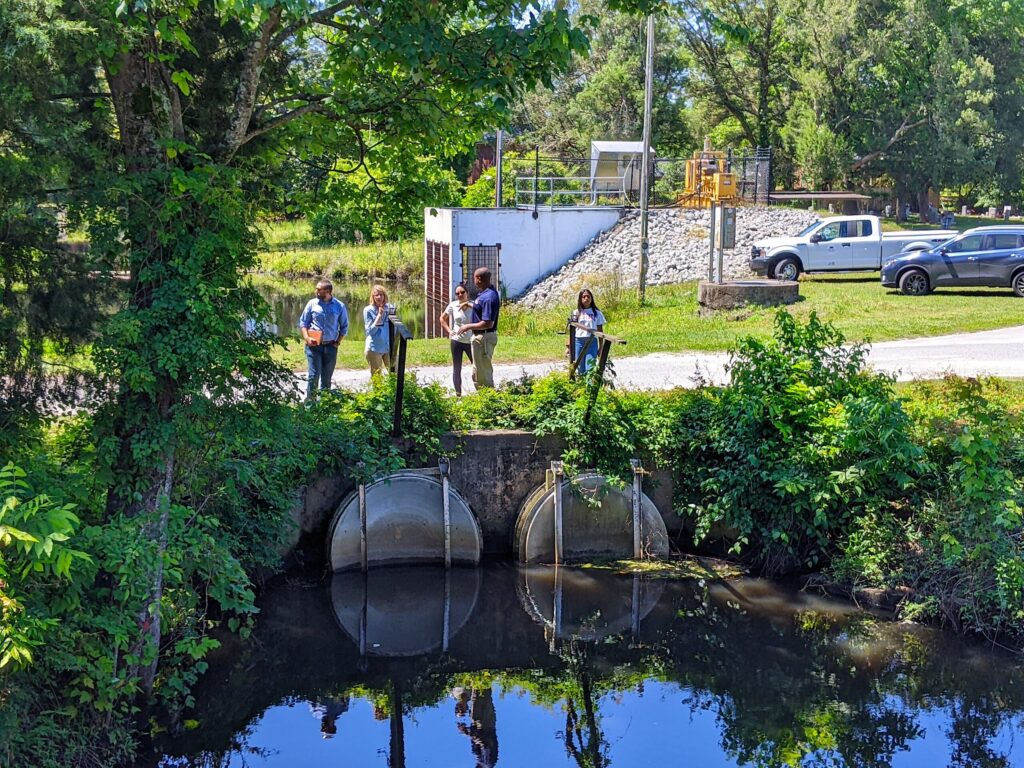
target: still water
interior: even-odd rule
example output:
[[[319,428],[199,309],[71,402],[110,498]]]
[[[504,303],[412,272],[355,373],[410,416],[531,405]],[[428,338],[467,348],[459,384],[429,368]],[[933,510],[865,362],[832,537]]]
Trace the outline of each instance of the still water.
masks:
[[[266,595],[254,637],[221,648],[198,692],[196,709],[145,765],[233,768],[244,766],[589,766],[765,766],[969,766],[1024,767],[1024,664],[1020,657],[961,641],[946,633],[877,619],[845,604],[758,580],[658,580],[583,569],[520,568],[499,564],[477,569],[398,568],[335,576],[327,584],[281,586]]]
[[[274,324],[278,335],[299,337],[297,321],[306,303],[313,298],[316,280],[312,278],[288,279],[276,278],[272,280],[258,278],[253,282],[261,294],[271,307]],[[422,283],[391,282],[381,281],[388,293],[390,302],[396,305],[400,318],[417,339],[424,337],[424,316],[425,298]],[[352,330],[351,323],[361,323],[361,314],[365,306],[369,304],[371,287],[378,281],[367,280],[347,282],[334,281],[334,295],[345,304],[350,319],[350,333],[362,337],[362,326]]]

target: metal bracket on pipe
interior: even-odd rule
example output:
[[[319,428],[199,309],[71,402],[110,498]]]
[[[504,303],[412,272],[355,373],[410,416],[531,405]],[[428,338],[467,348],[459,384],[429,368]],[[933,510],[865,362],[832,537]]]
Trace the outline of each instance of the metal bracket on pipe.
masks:
[[[633,559],[639,559],[643,556],[642,545],[642,476],[644,472],[639,459],[634,458],[630,460],[633,473],[633,481],[631,491],[631,499],[633,534]]]
[[[551,461],[551,468],[554,484],[554,558],[556,566],[562,563],[563,557],[563,513],[562,480],[564,473],[564,465],[562,461]]]
[[[364,574],[368,571],[368,557],[367,524],[366,489],[365,484],[361,483],[358,486],[359,523],[360,521],[360,539],[361,569]]]
[[[443,457],[439,459],[439,467],[442,483],[443,511],[444,539],[444,561],[446,570],[451,568],[451,527],[450,504],[450,459]]]

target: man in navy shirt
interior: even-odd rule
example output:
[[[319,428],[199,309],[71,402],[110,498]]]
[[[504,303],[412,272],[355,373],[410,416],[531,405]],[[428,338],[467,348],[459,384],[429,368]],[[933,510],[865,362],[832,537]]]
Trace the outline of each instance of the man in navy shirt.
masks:
[[[473,360],[473,372],[472,377],[477,389],[494,387],[492,360],[493,352],[497,342],[498,319],[500,310],[500,297],[491,283],[492,278],[491,271],[484,266],[474,271],[473,280],[479,292],[473,307],[473,322],[462,325],[455,329],[456,335],[471,330],[473,334],[471,343]]]
[[[343,303],[333,296],[333,286],[329,280],[320,280],[316,287],[316,297],[308,302],[300,316],[298,324],[304,341],[308,367],[307,391],[306,396],[307,401],[312,400],[316,394],[318,381],[322,390],[329,390],[337,358],[338,344],[347,335],[349,323],[346,309]]]

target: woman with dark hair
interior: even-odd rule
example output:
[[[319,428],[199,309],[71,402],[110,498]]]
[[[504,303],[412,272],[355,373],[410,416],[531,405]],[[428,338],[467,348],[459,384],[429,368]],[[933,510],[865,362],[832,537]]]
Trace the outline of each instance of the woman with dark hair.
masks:
[[[439,321],[445,332],[449,336],[453,367],[453,384],[457,395],[462,396],[462,378],[461,373],[463,354],[472,364],[472,330],[457,335],[454,329],[472,321],[473,305],[469,298],[465,283],[460,283],[455,290],[455,298],[445,309],[440,316]]]
[[[587,373],[593,364],[597,354],[597,339],[593,335],[593,331],[603,332],[606,320],[603,314],[596,305],[592,292],[585,287],[578,293],[577,309],[571,313],[569,320],[582,326],[574,328],[575,344],[573,359],[580,360],[577,369],[581,374]]]

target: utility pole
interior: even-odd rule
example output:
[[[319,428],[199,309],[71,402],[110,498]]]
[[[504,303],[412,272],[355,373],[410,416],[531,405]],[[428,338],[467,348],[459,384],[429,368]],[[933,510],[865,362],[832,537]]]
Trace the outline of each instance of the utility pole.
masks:
[[[648,240],[648,201],[650,189],[651,161],[650,157],[654,46],[654,17],[652,13],[647,18],[644,115],[642,146],[641,187],[640,191],[641,233],[638,286],[639,299],[642,304],[645,300],[649,245]]]
[[[497,129],[496,136],[496,156],[495,163],[496,167],[495,190],[495,208],[502,208],[502,202],[503,188],[502,184],[503,160],[503,129]]]

